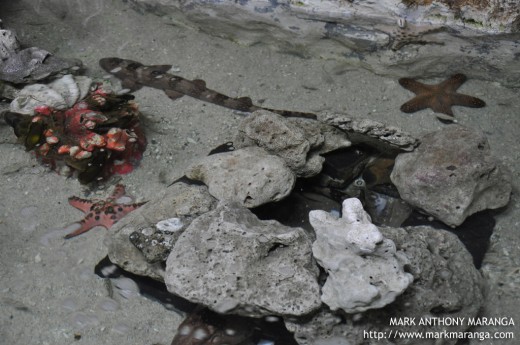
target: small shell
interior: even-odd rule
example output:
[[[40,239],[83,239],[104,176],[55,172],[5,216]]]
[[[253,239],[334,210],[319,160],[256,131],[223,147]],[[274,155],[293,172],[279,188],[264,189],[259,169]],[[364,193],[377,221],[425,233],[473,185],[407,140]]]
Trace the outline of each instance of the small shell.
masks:
[[[80,160],[84,159],[89,158],[92,156],[92,152],[82,150],[78,152],[73,157],[79,160]]]
[[[160,221],[156,224],[156,228],[161,231],[171,233],[171,232],[175,232],[181,230],[184,226],[184,225],[181,219],[174,217],[176,218],[171,218]]]
[[[73,146],[69,148],[69,150],[70,156],[74,157],[80,150],[79,146]]]
[[[59,142],[59,138],[55,136],[50,136],[46,137],[46,142],[49,144],[55,144]]]
[[[406,19],[401,17],[399,19],[398,17],[397,23],[399,27],[403,29],[404,28],[406,27],[407,23]]]
[[[129,137],[127,131],[114,127],[109,130],[106,135],[107,139],[107,142],[106,147],[109,149],[117,151],[124,151]]]
[[[58,149],[58,154],[64,154],[69,153],[71,148],[70,145],[61,145]]]
[[[50,149],[50,145],[48,143],[44,143],[40,146],[39,146],[38,150],[40,154],[45,155],[48,153]]]
[[[96,122],[89,120],[85,122],[84,126],[88,129],[94,129],[96,125]]]
[[[84,150],[88,151],[92,151],[95,147],[102,147],[106,145],[106,142],[104,137],[96,133],[90,133],[90,134],[80,140],[80,147]]]

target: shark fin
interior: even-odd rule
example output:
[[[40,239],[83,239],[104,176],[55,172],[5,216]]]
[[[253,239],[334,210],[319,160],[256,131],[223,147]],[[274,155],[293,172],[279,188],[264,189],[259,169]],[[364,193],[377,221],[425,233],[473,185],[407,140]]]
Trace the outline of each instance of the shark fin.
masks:
[[[173,90],[165,89],[167,90],[164,90],[165,93],[170,99],[175,100],[185,95],[181,93]]]
[[[204,80],[198,79],[196,79],[191,82],[197,86],[197,87],[205,89],[206,87],[206,82]]]

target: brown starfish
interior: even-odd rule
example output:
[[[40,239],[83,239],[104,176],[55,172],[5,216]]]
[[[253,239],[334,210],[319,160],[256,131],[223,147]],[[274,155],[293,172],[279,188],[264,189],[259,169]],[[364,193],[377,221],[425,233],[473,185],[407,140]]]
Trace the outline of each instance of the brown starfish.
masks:
[[[416,94],[416,97],[403,104],[400,109],[406,113],[412,113],[426,108],[430,108],[437,113],[442,113],[453,117],[452,106],[457,105],[475,108],[480,108],[486,105],[484,101],[478,98],[455,92],[467,79],[465,75],[460,73],[452,76],[448,79],[438,84],[432,85],[424,84],[410,78],[403,78],[399,79],[400,85]]]

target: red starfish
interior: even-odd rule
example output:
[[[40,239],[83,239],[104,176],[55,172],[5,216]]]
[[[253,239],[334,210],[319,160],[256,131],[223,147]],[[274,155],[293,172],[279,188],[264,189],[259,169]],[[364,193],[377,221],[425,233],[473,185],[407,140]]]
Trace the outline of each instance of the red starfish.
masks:
[[[404,112],[411,113],[427,108],[431,108],[434,112],[446,114],[452,117],[454,116],[451,107],[457,105],[475,108],[485,107],[486,103],[482,100],[478,98],[458,93],[456,91],[467,79],[464,74],[455,74],[448,79],[438,84],[432,85],[424,84],[409,78],[403,78],[399,79],[400,85],[416,94],[416,97],[402,105],[400,109]]]
[[[80,227],[71,233],[68,234],[63,238],[68,239],[88,231],[94,227],[98,226],[102,226],[108,229],[120,219],[128,213],[138,208],[147,202],[143,202],[130,204],[118,204],[117,200],[125,195],[125,187],[121,184],[117,184],[113,192],[106,200],[96,199],[89,200],[73,196],[68,199],[70,205],[84,212],[87,215],[80,221],[76,223],[80,225]]]

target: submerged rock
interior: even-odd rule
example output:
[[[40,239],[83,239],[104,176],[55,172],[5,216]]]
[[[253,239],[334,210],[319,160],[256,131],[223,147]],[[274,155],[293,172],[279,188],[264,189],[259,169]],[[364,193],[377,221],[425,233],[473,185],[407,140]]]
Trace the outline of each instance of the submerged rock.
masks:
[[[405,252],[409,260],[406,269],[413,277],[413,283],[391,304],[378,310],[368,310],[362,314],[348,315],[332,312],[328,309],[323,309],[308,320],[285,320],[289,330],[295,332],[295,337],[300,345],[314,345],[326,340],[340,337],[350,344],[363,344],[366,340],[366,332],[394,332],[398,331],[411,332],[444,332],[447,326],[435,321],[442,320],[465,320],[449,326],[449,332],[461,332],[469,329],[468,320],[477,316],[484,300],[484,282],[479,272],[473,265],[471,256],[454,234],[444,230],[439,230],[424,226],[400,228],[380,228],[382,235],[395,243],[397,251]],[[454,345],[458,339],[447,339],[423,339],[420,345]],[[417,340],[409,338],[397,338],[382,344],[392,344],[405,345],[417,344]],[[403,325],[390,325],[391,317],[395,320],[415,319],[415,324]]]
[[[147,276],[161,280],[163,279],[163,265],[173,246],[181,234],[196,217],[216,207],[216,201],[208,192],[205,186],[188,185],[184,183],[175,183],[160,194],[156,199],[152,200],[114,224],[109,233],[108,253],[111,261],[127,271],[140,275]]]
[[[256,207],[269,202],[281,200],[291,192],[296,178],[294,174],[280,157],[268,153],[263,149],[256,147],[246,147],[235,151],[210,155],[201,159],[188,167],[186,174],[188,178],[203,182],[208,186],[210,194],[220,200],[234,201],[250,208]]]
[[[20,49],[20,45],[14,32],[10,30],[2,29],[1,19],[0,22],[0,65],[2,60],[6,59],[15,52]]]
[[[344,133],[332,127],[315,120],[284,117],[266,110],[260,110],[255,112],[242,121],[239,127],[239,132],[234,143],[238,147],[258,146],[270,153],[283,159],[287,165],[299,177],[312,177],[321,171],[324,158],[318,154],[336,149],[350,146],[350,142]]]
[[[414,152],[398,154],[391,178],[398,190],[402,199],[412,205],[421,209],[450,226],[458,226],[470,215],[486,209],[495,209],[507,205],[511,191],[511,176],[504,166],[492,155],[487,139],[482,132],[461,126],[453,125],[445,129],[428,134],[421,139],[421,144]]]
[[[312,259],[310,238],[303,229],[286,227],[275,221],[261,221],[247,209],[237,204],[220,206],[194,220],[177,241],[167,261],[165,279],[168,290],[192,302],[202,304],[217,312],[259,317],[265,315],[305,315],[319,308],[321,304],[317,280],[318,268]]]
[[[348,139],[354,144],[366,144],[375,148],[381,152],[404,151],[413,151],[415,147],[419,144],[419,140],[408,133],[403,131],[399,128],[392,126],[388,126],[382,123],[368,119],[354,119],[340,114],[336,114],[324,112],[319,115],[323,122],[340,129],[348,134]]]
[[[401,252],[396,251],[395,244],[383,236],[376,226],[371,223],[368,214],[364,211],[360,201],[355,198],[343,200],[342,217],[338,218],[327,212],[319,210],[310,212],[309,219],[316,232],[316,240],[313,244],[313,254],[318,262],[329,274],[322,290],[321,300],[333,310],[340,309],[348,313],[356,313],[383,307],[392,302],[412,283],[413,277],[404,271],[404,265],[408,263],[406,256]]]

